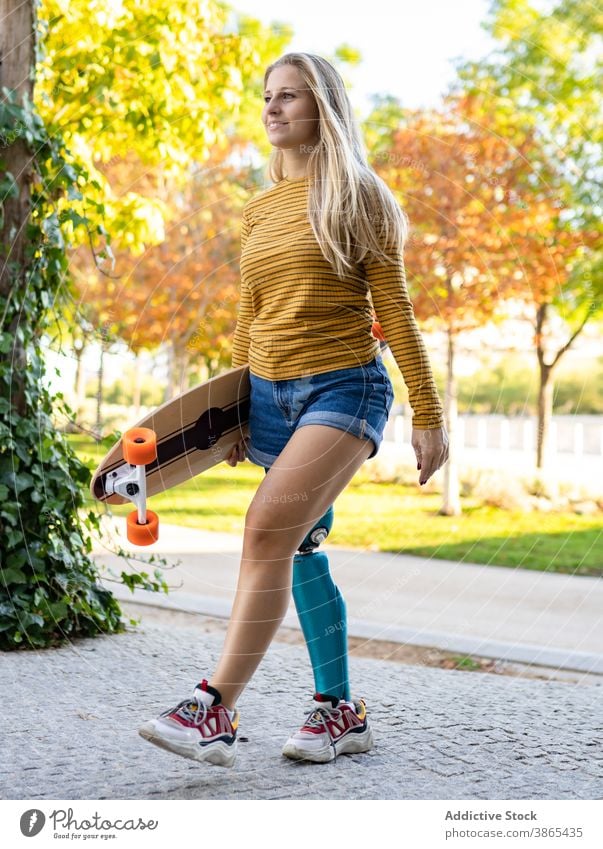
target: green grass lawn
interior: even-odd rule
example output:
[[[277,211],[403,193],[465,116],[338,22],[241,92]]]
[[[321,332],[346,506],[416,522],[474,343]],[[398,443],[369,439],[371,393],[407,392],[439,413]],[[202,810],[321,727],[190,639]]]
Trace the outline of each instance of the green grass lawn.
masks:
[[[603,575],[602,537],[603,515],[583,516],[570,513],[532,513],[514,512],[480,504],[476,499],[462,498],[463,514],[457,518],[436,515],[441,503],[441,495],[420,491],[418,486],[371,482],[362,468],[334,504],[335,520],[328,542],[336,545],[477,563],[586,575]],[[234,533],[243,533],[245,512],[254,493],[264,476],[264,470],[248,461],[233,468],[222,463],[177,488],[149,498],[149,507],[159,514],[160,521],[201,529]],[[106,452],[87,439],[70,437],[70,441],[82,460],[93,470]],[[111,507],[115,515],[124,516],[133,509],[130,505]],[[85,492],[88,506],[102,507]]]

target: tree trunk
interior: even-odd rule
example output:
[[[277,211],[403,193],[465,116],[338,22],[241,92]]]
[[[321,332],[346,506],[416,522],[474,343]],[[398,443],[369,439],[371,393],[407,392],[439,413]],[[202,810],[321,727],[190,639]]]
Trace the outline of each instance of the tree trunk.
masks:
[[[99,360],[96,405],[96,421],[95,430],[99,437],[102,435],[102,428],[103,424],[102,419],[103,389],[104,367],[104,359],[105,349],[104,340],[101,340],[101,346]]]
[[[186,347],[177,352],[177,361],[179,374],[178,381],[178,392],[181,393],[189,389],[189,377],[190,355],[188,350]]]
[[[174,396],[173,385],[174,387],[174,373],[175,369],[174,356],[174,347],[172,342],[168,341],[166,344],[167,362],[167,372],[166,383],[164,393],[164,402],[171,400]]]
[[[454,335],[452,330],[449,326],[447,333],[448,339],[447,362],[447,373],[445,393],[445,417],[449,440],[449,460],[444,466],[444,490],[442,507],[439,511],[440,515],[459,515],[461,511],[457,461],[456,456],[456,440],[458,415],[457,398],[457,383],[454,368]]]
[[[539,381],[537,407],[536,468],[543,469],[546,464],[547,446],[547,441],[552,410],[552,382],[551,377],[554,364],[546,364],[545,357],[544,332],[547,316],[547,309],[548,305],[544,303],[537,306],[535,335],[536,351],[539,370]]]
[[[26,140],[17,136],[17,127],[14,136],[0,139],[2,173],[10,172],[17,187],[17,197],[7,195],[3,200],[4,220],[0,235],[0,297],[9,298],[12,290],[25,288],[28,261],[25,255],[27,223],[30,215],[30,186],[32,179],[31,153],[27,147]],[[33,5],[29,2],[17,3],[12,0],[0,0],[0,86],[16,91],[15,101],[21,105],[26,95],[30,103],[33,99],[33,74],[29,71],[35,66],[34,19]],[[27,316],[17,315],[6,329],[11,333],[13,341],[12,348],[4,356],[11,357],[11,403],[18,415],[26,415],[26,404],[24,378],[27,366],[27,359],[24,344],[17,331],[19,321],[27,321]],[[15,262],[18,272],[12,267]]]
[[[83,343],[82,346],[74,346],[74,350],[77,362],[75,379],[74,383],[75,397],[75,404],[76,420],[79,421],[83,415],[85,400],[85,371],[83,367],[83,358],[86,347]]]
[[[182,351],[174,342],[167,342],[167,379],[164,396],[164,402],[172,399],[176,397],[188,388],[187,374],[189,363],[189,355],[185,347]]]
[[[142,372],[142,366],[140,357],[140,353],[136,353],[133,367],[134,371],[133,390],[132,401],[134,408],[134,418],[140,418],[141,394]]]
[[[539,382],[537,406],[537,422],[536,465],[537,469],[542,469],[547,465],[548,449],[548,439],[553,407],[553,389],[554,383],[552,379],[552,367],[539,360]]]
[[[561,358],[569,349],[584,328],[591,313],[591,309],[587,310],[582,320],[564,345],[558,350],[550,363],[545,362],[545,350],[544,339],[548,308],[547,303],[537,305],[535,333],[536,352],[539,368],[539,387],[538,391],[536,465],[538,469],[542,469],[546,466],[548,441],[548,436],[553,409],[553,373]]]

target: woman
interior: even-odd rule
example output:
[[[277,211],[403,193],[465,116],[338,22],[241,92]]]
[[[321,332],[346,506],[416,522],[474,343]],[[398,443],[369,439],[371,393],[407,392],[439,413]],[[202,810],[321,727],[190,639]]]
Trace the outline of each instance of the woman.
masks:
[[[241,232],[241,303],[233,344],[232,367],[249,363],[251,385],[249,439],[240,441],[226,461],[233,466],[247,456],[267,472],[247,511],[240,574],[223,652],[213,676],[199,683],[191,696],[139,729],[145,739],[183,756],[230,767],[235,761],[239,715],[236,702],[259,665],[287,611],[292,591],[313,667],[315,686],[313,706],[302,728],[285,743],[284,756],[326,763],[340,753],[367,751],[374,744],[363,698],[351,699],[348,677],[345,603],[330,574],[326,554],[315,550],[331,529],[332,504],[366,459],[377,454],[394,397],[391,382],[381,359],[379,343],[371,332],[374,309],[409,391],[413,417],[413,441],[422,485],[448,459],[448,445],[441,405],[407,291],[402,257],[408,222],[390,190],[367,163],[365,149],[341,76],[325,59],[312,54],[290,52],[274,63],[265,72],[262,120],[273,148],[267,172],[275,184],[251,199],[244,207]]]

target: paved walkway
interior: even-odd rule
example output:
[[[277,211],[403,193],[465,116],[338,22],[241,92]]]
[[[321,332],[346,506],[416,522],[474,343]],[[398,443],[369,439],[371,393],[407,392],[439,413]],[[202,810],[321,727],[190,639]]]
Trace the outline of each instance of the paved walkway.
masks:
[[[5,653],[0,666],[1,718],[0,798],[5,799],[587,799],[603,798],[603,731],[601,719],[602,684],[579,685],[405,665],[350,657],[352,694],[365,697],[376,745],[369,753],[342,756],[325,765],[291,761],[280,754],[284,740],[301,725],[311,706],[312,677],[305,648],[273,643],[238,703],[241,714],[239,752],[233,769],[198,764],[154,747],[137,734],[137,725],[189,695],[195,683],[212,672],[221,650],[224,636],[192,629],[144,625],[121,635],[76,640],[62,649]]]
[[[326,544],[333,575],[347,602],[349,636],[412,644],[502,660],[603,674],[603,579],[453,562],[339,547]],[[118,574],[127,566],[112,552],[120,545],[136,554],[131,568],[153,573],[156,564],[145,563],[152,554],[161,554],[173,567],[163,573],[172,590],[169,595],[137,591],[134,596],[122,584],[106,584],[118,598],[229,618],[236,587],[241,553],[241,536],[202,531],[164,524],[160,528],[160,541],[147,549],[130,546],[124,534],[124,520],[114,517],[105,523],[102,539],[97,541],[93,554],[101,569],[111,569]],[[293,601],[283,623],[284,627],[300,628]]]

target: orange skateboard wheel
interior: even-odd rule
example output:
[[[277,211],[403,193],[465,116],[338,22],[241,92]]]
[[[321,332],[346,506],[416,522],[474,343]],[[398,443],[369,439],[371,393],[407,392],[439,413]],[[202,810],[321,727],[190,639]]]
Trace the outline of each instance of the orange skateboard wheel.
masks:
[[[138,519],[138,511],[136,510],[127,515],[127,537],[128,541],[136,545],[142,546],[152,544],[158,540],[158,515],[152,511],[146,510],[147,523],[143,525],[139,524]]]
[[[154,461],[157,456],[157,441],[155,432],[151,429],[142,427],[137,427],[129,430],[123,435],[122,442],[124,458],[126,462],[132,465],[145,465]]]
[[[386,341],[380,322],[374,321],[371,329],[372,335],[376,338],[381,341]]]

